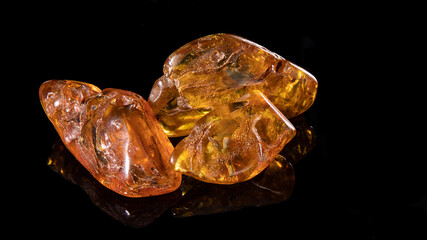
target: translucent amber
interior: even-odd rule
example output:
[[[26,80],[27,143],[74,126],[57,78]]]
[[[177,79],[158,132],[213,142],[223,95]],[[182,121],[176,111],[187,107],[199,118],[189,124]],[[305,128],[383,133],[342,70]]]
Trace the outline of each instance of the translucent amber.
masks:
[[[131,92],[115,89],[106,89],[101,92],[98,88],[90,84],[67,80],[60,81],[48,81],[42,84],[39,93],[42,105],[47,115],[58,132],[65,145],[84,167],[101,183],[108,188],[120,194],[130,197],[142,197],[167,193],[173,191],[179,187],[181,180],[180,174],[173,171],[173,167],[169,162],[170,156],[173,150],[173,146],[163,131],[146,101],[140,96]]]
[[[236,103],[219,105],[197,122],[190,134],[177,145],[172,155],[171,160],[177,171],[206,182],[222,184],[231,184],[247,180],[255,176],[267,167],[282,149],[295,135],[295,128],[277,108],[259,91],[253,91],[241,97]]]
[[[164,65],[164,75],[155,84],[149,98],[149,102],[168,136],[183,136],[188,134],[195,122],[210,110],[215,105],[225,104],[235,102],[250,91],[256,89],[265,94],[286,117],[291,118],[300,114],[308,109],[314,101],[317,91],[317,81],[311,74],[280,56],[255,43],[241,37],[229,34],[215,34],[197,39],[184,45],[169,56]],[[189,121],[182,121],[188,116]]]
[[[183,99],[179,97],[177,90],[173,82],[164,75],[156,81],[149,96],[149,103],[158,120],[166,134],[171,137],[183,136],[188,135],[196,122],[202,117],[212,110],[209,108],[201,108],[193,109],[181,104],[177,104]]]

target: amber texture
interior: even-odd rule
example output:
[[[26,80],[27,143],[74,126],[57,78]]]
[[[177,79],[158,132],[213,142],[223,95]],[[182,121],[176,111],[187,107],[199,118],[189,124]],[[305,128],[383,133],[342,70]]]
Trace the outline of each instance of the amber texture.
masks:
[[[178,93],[174,83],[164,75],[156,81],[151,91],[149,98],[149,103],[154,113],[157,113],[156,117],[157,117],[163,129],[168,136],[173,137],[188,135],[196,122],[202,117],[212,110],[209,108],[203,108],[193,109],[182,104],[178,104],[181,98],[177,97]]]
[[[197,39],[184,45],[169,56],[164,65],[164,74],[154,85],[148,101],[167,135],[172,137],[188,135],[196,121],[209,111],[215,105],[227,104],[235,102],[251,90],[260,90],[286,117],[291,118],[300,114],[308,109],[314,101],[317,91],[317,81],[311,74],[280,56],[255,43],[241,37],[229,34],[215,34]]]
[[[58,81],[52,80],[42,84],[39,94],[43,108],[56,129],[65,145],[79,161],[101,184],[118,193],[130,197],[142,197],[167,193],[173,191],[179,187],[181,180],[180,174],[175,172],[169,162],[173,147],[157,121],[147,102],[137,94],[123,90],[113,89],[106,89],[101,92],[98,88],[90,84],[75,81],[65,80]]]
[[[293,126],[273,104],[259,91],[254,91],[243,96],[235,103],[216,106],[213,110],[198,121],[189,135],[177,145],[172,155],[171,159],[176,171],[181,172],[202,181],[221,184],[232,184],[247,180],[255,176],[268,166],[281,150],[295,135],[295,130]]]
[[[265,170],[251,180],[236,184],[230,185],[222,185],[199,182],[192,186],[188,192],[172,207],[172,214],[176,217],[187,217],[197,215],[202,215],[218,213],[241,209],[246,207],[261,206],[282,202],[288,199],[293,191],[295,180],[295,175],[293,167],[283,156],[277,155],[276,157]],[[186,177],[183,183],[184,188],[186,184]]]
[[[66,179],[82,188],[87,194],[94,204],[113,218],[128,226],[136,228],[144,227],[152,223],[162,214],[172,206],[181,196],[180,188],[170,193],[157,196],[142,198],[129,198],[118,194],[106,188],[97,181],[76,159],[68,150],[58,137],[52,147],[52,152],[48,159],[48,165],[51,169],[59,174]]]

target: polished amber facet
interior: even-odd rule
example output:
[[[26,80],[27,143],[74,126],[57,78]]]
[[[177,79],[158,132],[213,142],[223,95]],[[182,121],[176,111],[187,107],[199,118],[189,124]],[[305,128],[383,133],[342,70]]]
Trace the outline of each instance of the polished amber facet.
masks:
[[[42,105],[47,115],[53,124],[67,148],[92,175],[103,185],[120,194],[130,197],[143,197],[171,192],[179,187],[181,180],[180,174],[175,172],[169,162],[170,156],[173,150],[173,146],[163,131],[146,101],[136,93],[115,89],[106,89],[101,92],[98,88],[90,84],[67,80],[60,81],[48,81],[42,84],[39,94]]]
[[[280,56],[255,43],[241,37],[229,34],[215,34],[197,39],[184,45],[169,56],[164,65],[164,75],[155,84],[149,98],[149,102],[168,136],[183,136],[189,133],[196,121],[211,110],[213,105],[228,104],[234,102],[252,90],[260,90],[286,117],[291,118],[300,114],[308,109],[314,101],[317,91],[317,81],[311,74]],[[181,121],[187,117],[188,121]]]
[[[202,181],[221,184],[232,184],[247,180],[255,176],[267,167],[280,151],[295,135],[295,129],[282,113],[259,91],[253,91],[243,96],[235,103],[216,106],[213,110],[198,121],[189,136],[182,140],[176,147],[172,155],[171,159],[176,171],[181,172]]]

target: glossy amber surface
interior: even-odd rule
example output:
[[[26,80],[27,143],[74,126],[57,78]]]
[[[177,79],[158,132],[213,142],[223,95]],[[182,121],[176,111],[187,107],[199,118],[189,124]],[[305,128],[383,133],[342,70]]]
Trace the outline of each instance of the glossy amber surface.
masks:
[[[163,75],[154,84],[149,97],[149,103],[158,120],[166,134],[171,137],[183,136],[188,135],[195,124],[198,120],[211,111],[211,107],[194,109],[182,104],[177,103],[183,99],[178,96],[177,90],[172,80]]]
[[[132,92],[115,89],[106,89],[102,91],[90,84],[68,80],[51,80],[42,84],[39,93],[42,105],[48,117],[51,121],[65,145],[78,160],[101,184],[118,193],[130,197],[141,197],[164,194],[173,191],[178,188],[181,182],[181,175],[174,171],[169,161],[173,146],[163,131],[146,101],[140,96]]]
[[[177,171],[205,182],[221,184],[232,184],[251,179],[267,167],[282,149],[295,135],[295,128],[277,108],[259,91],[253,91],[241,97],[236,103],[219,105],[199,120],[194,127],[189,136],[183,139],[176,147],[171,157],[171,161]]]
[[[280,56],[255,43],[241,37],[229,34],[213,34],[195,40],[186,44],[171,54],[165,62],[163,71],[164,75],[154,85],[148,101],[168,136],[183,136],[189,134],[196,121],[211,110],[214,105],[228,104],[235,102],[250,91],[259,89],[288,119],[296,116],[307,110],[314,102],[317,91],[317,80],[308,72]],[[187,116],[189,121],[183,121]]]

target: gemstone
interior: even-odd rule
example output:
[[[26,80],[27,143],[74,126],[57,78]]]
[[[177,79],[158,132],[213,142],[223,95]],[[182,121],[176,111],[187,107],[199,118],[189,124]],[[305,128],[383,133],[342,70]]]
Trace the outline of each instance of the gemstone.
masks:
[[[317,91],[317,80],[310,73],[280,56],[255,43],[241,37],[229,34],[213,34],[195,40],[186,44],[174,52],[167,59],[163,68],[164,75],[154,85],[148,101],[167,135],[171,137],[188,135],[196,121],[211,110],[214,105],[228,104],[236,101],[251,90],[260,90],[289,119],[304,112],[313,104]]]
[[[295,182],[295,173],[292,164],[286,160],[283,156],[277,155],[267,168],[257,176],[247,181],[231,185],[223,185],[200,182],[196,183],[189,182],[193,185],[188,191],[172,208],[172,213],[174,217],[187,217],[191,216],[212,214],[226,212],[241,209],[246,207],[263,206],[282,202],[288,199],[292,193]],[[186,177],[184,177],[183,183],[181,188],[186,187]]]
[[[41,103],[48,117],[54,126],[65,145],[76,158],[101,184],[118,193],[128,197],[143,197],[164,194],[176,190],[181,182],[181,175],[174,171],[172,166],[169,162],[170,156],[174,148],[158,123],[147,102],[140,96],[132,92],[109,88],[101,91],[93,85],[81,82],[68,80],[51,80],[42,84],[39,93]]]
[[[255,90],[244,95],[236,102],[230,104],[218,105],[195,124],[189,136],[185,138],[176,146],[171,158],[172,163],[176,171],[206,182],[221,184],[232,184],[251,179],[267,167],[274,159],[282,149],[295,135],[295,128],[279,110],[259,91]]]

